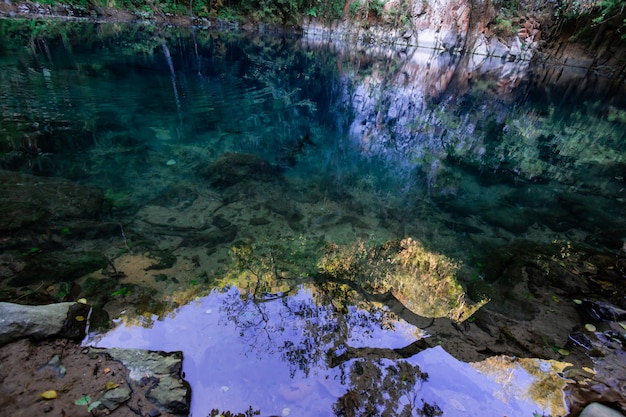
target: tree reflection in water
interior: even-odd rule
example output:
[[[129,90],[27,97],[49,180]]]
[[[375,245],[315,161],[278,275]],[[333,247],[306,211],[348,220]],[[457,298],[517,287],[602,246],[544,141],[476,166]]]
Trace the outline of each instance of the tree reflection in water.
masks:
[[[419,397],[419,390],[423,382],[427,381],[428,373],[423,373],[417,365],[412,365],[405,361],[378,360],[369,358],[352,362],[349,371],[350,388],[343,396],[338,399],[333,408],[337,416],[353,417],[358,416],[398,416],[402,417],[419,416],[438,416],[443,414],[439,406],[429,404]]]
[[[328,297],[329,293],[315,292],[315,297],[288,296],[281,294],[267,294],[263,296],[245,295],[230,290],[223,301],[221,311],[228,322],[235,325],[240,338],[247,346],[248,355],[254,353],[260,357],[266,354],[277,355],[288,365],[291,379],[301,372],[306,377],[321,370],[339,367],[342,385],[350,387],[332,406],[336,416],[435,416],[441,414],[439,407],[424,402],[419,395],[420,386],[429,377],[417,366],[401,360],[385,359],[413,355],[424,347],[419,340],[401,348],[367,347],[374,340],[379,340],[382,332],[393,332],[398,323],[398,318],[386,308],[369,304],[370,312],[351,306],[335,306]],[[274,303],[281,303],[278,309]]]

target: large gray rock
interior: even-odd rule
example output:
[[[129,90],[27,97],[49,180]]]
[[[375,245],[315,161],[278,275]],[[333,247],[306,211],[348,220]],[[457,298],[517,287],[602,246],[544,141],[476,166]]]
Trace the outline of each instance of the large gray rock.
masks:
[[[183,352],[162,352],[134,349],[123,349],[113,348],[109,349],[95,348],[90,348],[90,354],[106,354],[123,364],[129,370],[129,379],[141,386],[151,386],[147,393],[147,398],[159,405],[169,412],[181,415],[188,415],[191,395],[191,389],[188,383],[181,377]]]
[[[79,323],[75,318],[77,314],[72,308],[78,303],[68,302],[38,306],[31,306],[0,302],[0,346],[4,345],[20,338],[29,337],[40,339],[66,333],[67,328],[73,326],[75,322]],[[73,332],[76,337],[80,337],[80,332]],[[84,305],[78,305],[79,308]],[[85,305],[84,308],[89,309]]]
[[[622,413],[616,410],[603,405],[599,403],[591,403],[584,408],[579,417],[625,417]]]

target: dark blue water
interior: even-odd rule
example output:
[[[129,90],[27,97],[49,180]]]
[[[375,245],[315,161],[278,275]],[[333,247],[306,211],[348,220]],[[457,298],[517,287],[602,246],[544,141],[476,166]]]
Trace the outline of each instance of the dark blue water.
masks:
[[[482,261],[493,251],[522,238],[539,243],[574,242],[599,251],[619,251],[626,238],[624,195],[626,171],[626,110],[622,85],[575,69],[524,63],[513,64],[483,57],[461,57],[418,48],[398,54],[361,51],[349,45],[329,45],[293,37],[248,36],[236,33],[177,30],[147,26],[99,25],[51,26],[0,21],[0,108],[1,112],[0,165],[3,170],[63,178],[102,189],[108,205],[101,219],[118,225],[113,236],[96,236],[79,244],[104,251],[125,275],[121,282],[155,288],[151,297],[174,307],[219,288],[232,288],[226,293],[215,292],[176,315],[191,314],[186,323],[221,337],[188,353],[187,374],[215,397],[210,404],[194,402],[198,416],[217,406],[242,411],[249,405],[273,414],[318,415],[316,407],[329,410],[347,391],[345,376],[355,361],[338,368],[327,364],[322,353],[361,336],[365,346],[392,348],[418,339],[391,330],[408,326],[397,317],[383,319],[345,284],[325,287],[318,298],[310,278],[321,270],[381,293],[391,289],[405,305],[422,316],[459,318],[461,311],[475,311],[478,301],[461,298],[463,276],[480,278]],[[285,349],[300,344],[308,321],[292,331],[281,325],[297,301],[317,310],[329,324],[315,331],[331,336],[339,319],[363,310],[360,320],[390,324],[374,330],[343,322],[354,333],[317,341],[318,348]],[[163,345],[151,343],[149,334],[110,336],[115,346],[184,349],[162,336],[168,312],[137,304],[135,313],[148,318]],[[440,391],[450,375],[467,365],[456,363],[437,385],[424,385],[424,397],[455,415],[480,406],[466,401],[476,387],[473,383],[452,402]],[[172,254],[178,261],[162,278],[147,271],[147,253],[156,249]],[[453,361],[442,351],[426,350],[408,361],[432,372],[427,363]],[[400,255],[374,260],[367,248],[403,241]],[[546,409],[533,403],[508,407],[497,403],[508,416]],[[203,381],[202,367],[215,367],[213,355],[235,355],[221,359],[219,375]],[[389,265],[418,266],[426,278],[400,274]],[[104,306],[114,317],[130,305],[116,298]],[[234,307],[240,294],[249,301],[233,316],[218,305]],[[318,356],[285,361],[285,355],[304,351]],[[440,293],[427,284],[432,276],[444,277]],[[248,402],[239,400],[252,386],[255,394]],[[269,383],[262,377],[277,368]],[[247,355],[263,357],[261,361],[244,359]]]

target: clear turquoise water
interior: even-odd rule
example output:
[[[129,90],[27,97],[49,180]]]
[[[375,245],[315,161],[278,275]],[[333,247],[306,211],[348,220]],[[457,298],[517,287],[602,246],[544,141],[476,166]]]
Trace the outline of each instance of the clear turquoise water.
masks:
[[[123,30],[97,27],[90,43],[74,43],[60,35],[16,41],[1,50],[1,103],[4,135],[2,168],[68,178],[126,196],[123,209],[129,213],[180,181],[199,184],[198,170],[225,152],[252,153],[284,169],[284,175],[298,184],[290,200],[330,199],[355,214],[371,210],[395,236],[412,236],[453,257],[481,256],[503,243],[521,237],[583,241],[599,248],[619,249],[626,234],[623,209],[625,116],[620,84],[580,77],[576,73],[556,79],[557,69],[532,71],[509,93],[500,85],[497,70],[478,72],[470,83],[457,78],[442,86],[437,74],[455,61],[442,55],[425,78],[416,74],[410,89],[387,58],[373,56],[362,62],[344,52],[333,52],[293,39],[265,38],[248,39],[232,34],[198,34],[196,40],[187,33],[166,37],[149,28],[134,28],[131,40]],[[307,145],[288,162],[283,154],[308,132],[315,146]],[[431,52],[418,50],[413,56],[417,64]],[[546,85],[536,80],[541,76],[556,83]],[[386,77],[370,75],[388,69]]]
[[[378,243],[410,236],[429,249],[471,266],[492,251],[522,237],[539,242],[570,241],[617,252],[625,240],[626,110],[622,84],[577,73],[577,68],[531,67],[524,76],[513,77],[500,60],[482,60],[468,81],[461,58],[418,49],[403,58],[371,55],[348,46],[321,45],[295,38],[167,30],[148,26],[61,26],[35,35],[32,30],[13,32],[10,21],[0,21],[1,167],[100,187],[114,204],[106,219],[123,224],[132,245],[134,239],[149,238],[181,259],[193,259],[197,268],[212,278],[224,273],[233,241],[255,242],[273,262],[279,253],[285,271],[291,262],[297,275],[311,266],[310,242],[352,245],[359,240]],[[318,379],[288,381],[289,366],[257,344],[250,348],[279,368],[270,389],[310,389],[317,406],[329,407],[346,388],[337,371],[315,361],[309,363],[323,377],[333,376],[329,386],[320,386]],[[230,151],[264,159],[271,168],[271,181],[258,172],[224,188],[201,173]],[[212,380],[205,384],[221,392],[219,407],[245,408],[236,394],[247,387],[242,379],[260,390],[255,394],[259,399],[268,393],[260,387],[262,377],[249,370],[260,364],[228,357],[229,363],[242,361],[230,376],[240,384]],[[236,236],[213,247],[181,241],[182,229],[188,239],[205,230],[217,215],[237,227]],[[236,329],[223,330],[222,354],[247,347],[236,339]],[[435,401],[454,415],[454,406],[462,400],[446,403],[436,385],[423,387],[429,401]],[[295,400],[254,404],[275,414],[304,404]],[[278,300],[267,312],[273,333],[286,313]],[[128,336],[115,342],[123,347],[178,348],[131,342],[148,336]],[[383,347],[394,348],[395,338],[406,335],[382,335]],[[334,318],[343,314],[338,306],[334,310],[320,302]],[[218,303],[223,295],[212,294],[203,303]],[[310,294],[294,291],[292,303]],[[300,334],[288,335],[289,343],[300,343]],[[520,416],[536,405],[523,404]],[[199,361],[210,346],[201,346]],[[198,414],[208,411],[195,402]]]

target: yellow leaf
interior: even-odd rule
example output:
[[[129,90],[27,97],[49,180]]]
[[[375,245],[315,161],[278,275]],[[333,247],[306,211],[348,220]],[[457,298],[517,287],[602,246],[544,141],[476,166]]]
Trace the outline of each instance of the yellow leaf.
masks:
[[[104,368],[103,372],[106,374],[110,373],[111,372],[111,368],[107,367],[108,368]]]
[[[87,304],[87,299],[85,298],[81,298],[75,301],[78,303],[85,304]]]
[[[49,391],[42,392],[40,395],[42,398],[48,400],[57,398],[57,392],[54,390],[47,390]]]
[[[569,355],[571,353],[566,349],[561,349],[563,348],[559,349],[557,350],[559,351],[557,351],[560,355],[565,356]]]
[[[85,317],[80,315],[79,315],[75,317],[75,320],[81,322],[85,320]]]
[[[116,383],[108,381],[105,384],[106,389],[109,390],[114,389],[120,386],[120,384],[118,383]]]

